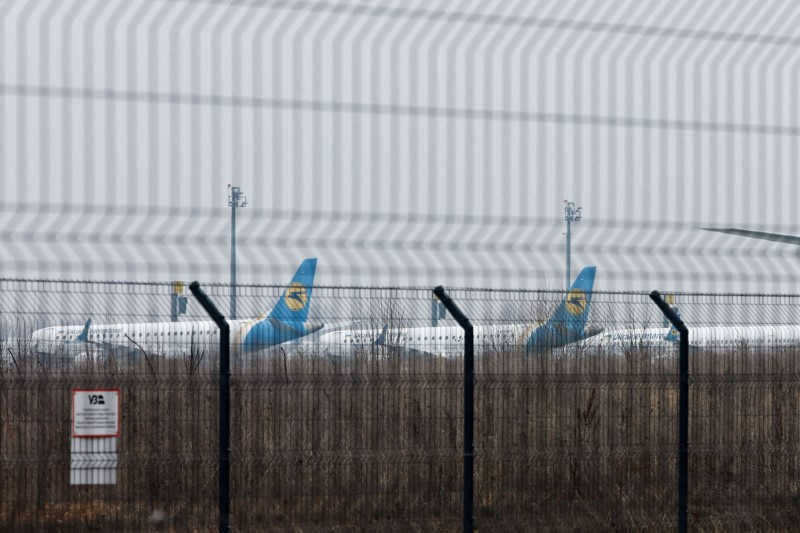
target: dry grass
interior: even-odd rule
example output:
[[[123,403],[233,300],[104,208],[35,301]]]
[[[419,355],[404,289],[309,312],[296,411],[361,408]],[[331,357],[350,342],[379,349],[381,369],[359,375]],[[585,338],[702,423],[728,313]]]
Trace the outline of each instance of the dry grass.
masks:
[[[461,521],[462,447],[462,378],[460,361],[361,352],[344,359],[278,349],[235,364],[232,386],[232,522],[236,530],[460,530]],[[150,518],[156,509],[165,512],[164,530],[216,530],[217,454],[217,377],[207,360],[198,368],[181,359],[83,361],[64,367],[18,351],[13,362],[4,360],[0,382],[0,530],[80,529],[90,531],[155,528]],[[479,529],[669,529],[676,525],[677,358],[633,350],[623,354],[576,353],[565,351],[533,356],[507,352],[483,354],[477,364],[475,420],[475,516]],[[690,436],[690,525],[702,529],[788,529],[800,521],[798,470],[800,463],[800,378],[797,349],[755,350],[744,347],[727,353],[693,353]],[[123,417],[117,486],[69,487],[70,389],[93,386],[121,388]]]

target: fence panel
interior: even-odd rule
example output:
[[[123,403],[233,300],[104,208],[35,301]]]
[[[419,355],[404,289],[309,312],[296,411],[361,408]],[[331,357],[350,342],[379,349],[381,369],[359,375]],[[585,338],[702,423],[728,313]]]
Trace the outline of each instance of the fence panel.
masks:
[[[216,523],[217,418],[216,379],[212,350],[201,344],[180,357],[168,356],[171,339],[158,340],[158,348],[144,353],[125,347],[152,341],[137,336],[104,324],[169,320],[170,288],[167,284],[110,284],[15,281],[0,282],[2,297],[0,355],[0,530],[84,529],[140,530],[167,521],[178,529],[206,529]],[[76,389],[110,389],[120,389],[120,423],[116,485],[70,485],[72,418],[71,392]],[[96,325],[90,328],[89,343],[70,342],[67,325],[83,324],[90,316]],[[54,339],[31,340],[34,330],[55,326]]]
[[[461,525],[463,473],[463,331],[432,302],[430,289],[317,287],[303,299],[285,295],[283,286],[240,286],[237,305],[241,319],[232,323],[231,438],[231,524],[237,530],[340,528],[457,530]],[[183,329],[169,326],[171,285],[4,280],[0,282],[0,327],[2,350],[0,394],[0,529],[85,528],[140,530],[159,523],[175,529],[212,530],[217,525],[218,373],[215,334],[200,307],[190,299]],[[475,524],[481,529],[673,528],[677,520],[678,353],[673,334],[646,293],[594,293],[584,298],[555,291],[532,292],[447,289],[475,326]],[[800,338],[794,325],[798,299],[788,296],[678,294],[676,303],[690,331],[689,525],[695,528],[788,528],[799,518],[794,506],[798,462],[800,379],[797,362]],[[121,390],[121,422],[116,485],[70,485],[71,390],[110,388]],[[299,338],[296,323],[268,316],[276,301],[302,300],[310,309],[305,325],[325,325]],[[224,311],[230,295],[227,285],[203,286]],[[86,343],[72,338],[92,318]],[[59,338],[42,338],[41,328],[54,326]],[[118,326],[163,321],[159,328]],[[278,334],[274,339],[263,334],[268,323]]]
[[[799,518],[796,504],[798,464],[800,457],[800,430],[798,406],[800,401],[800,347],[797,314],[800,298],[793,296],[737,295],[686,295],[684,307],[693,311],[694,319],[690,318],[690,359],[689,504],[690,526],[705,529],[793,529]],[[748,319],[729,320],[723,328],[709,328],[709,324],[717,324],[722,313]]]

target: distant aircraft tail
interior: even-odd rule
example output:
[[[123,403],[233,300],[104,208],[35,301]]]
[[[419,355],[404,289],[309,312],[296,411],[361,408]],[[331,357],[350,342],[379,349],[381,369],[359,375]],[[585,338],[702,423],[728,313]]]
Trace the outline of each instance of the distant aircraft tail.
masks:
[[[305,322],[307,318],[311,300],[314,276],[317,262],[317,258],[310,258],[303,261],[275,306],[269,314],[268,318],[286,322]]]
[[[89,318],[85,324],[85,325],[81,333],[76,337],[76,341],[87,341],[88,339],[88,335],[89,329],[91,325],[91,318]]]
[[[385,324],[381,331],[379,335],[375,340],[373,344],[377,346],[385,345],[386,343],[388,328],[388,324]]]
[[[233,345],[235,351],[255,351],[303,337],[322,329],[323,324],[306,323],[312,296],[313,283],[317,262],[317,258],[310,258],[303,261],[274,307],[266,318],[262,317],[241,325],[234,337]]]
[[[680,339],[680,334],[678,330],[670,322],[669,326],[669,330],[664,339],[671,342],[678,342]],[[679,318],[681,317],[678,307],[672,307],[672,309]]]
[[[592,266],[583,269],[575,280],[570,289],[549,320],[531,333],[526,342],[526,347],[530,350],[536,351],[541,349],[557,347],[583,339],[591,335],[587,334],[586,326],[590,310],[592,290],[596,272],[596,267]]]

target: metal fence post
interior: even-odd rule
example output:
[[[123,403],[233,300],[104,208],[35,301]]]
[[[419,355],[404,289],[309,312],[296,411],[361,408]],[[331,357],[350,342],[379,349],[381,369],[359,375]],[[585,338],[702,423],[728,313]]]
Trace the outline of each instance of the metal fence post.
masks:
[[[474,450],[473,436],[474,432],[474,354],[473,327],[469,320],[449,297],[442,286],[437,286],[433,292],[464,330],[464,445],[463,449],[464,467],[463,510],[463,532],[469,533],[473,531],[474,518],[473,513]]]
[[[219,506],[219,532],[224,533],[229,532],[230,514],[230,341],[230,326],[218,309],[209,298],[201,289],[198,282],[194,281],[190,285],[190,290],[220,329],[220,344],[219,379],[220,394],[219,403],[219,486],[218,490]]]
[[[678,473],[678,530],[683,533],[687,531],[688,485],[688,431],[689,409],[689,379],[688,348],[689,332],[683,321],[670,307],[663,299],[658,291],[653,291],[649,296],[680,333],[679,362],[680,381],[679,396],[679,450]]]

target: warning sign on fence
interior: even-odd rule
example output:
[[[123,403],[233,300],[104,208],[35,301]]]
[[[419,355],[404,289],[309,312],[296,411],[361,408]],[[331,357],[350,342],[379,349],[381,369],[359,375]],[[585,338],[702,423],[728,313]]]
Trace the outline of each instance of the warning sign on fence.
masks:
[[[119,437],[119,389],[84,390],[76,389],[73,393],[72,403],[73,413],[73,429],[72,433],[73,437]]]
[[[117,484],[117,439],[120,433],[120,389],[73,389],[72,394],[72,423],[70,485]]]

